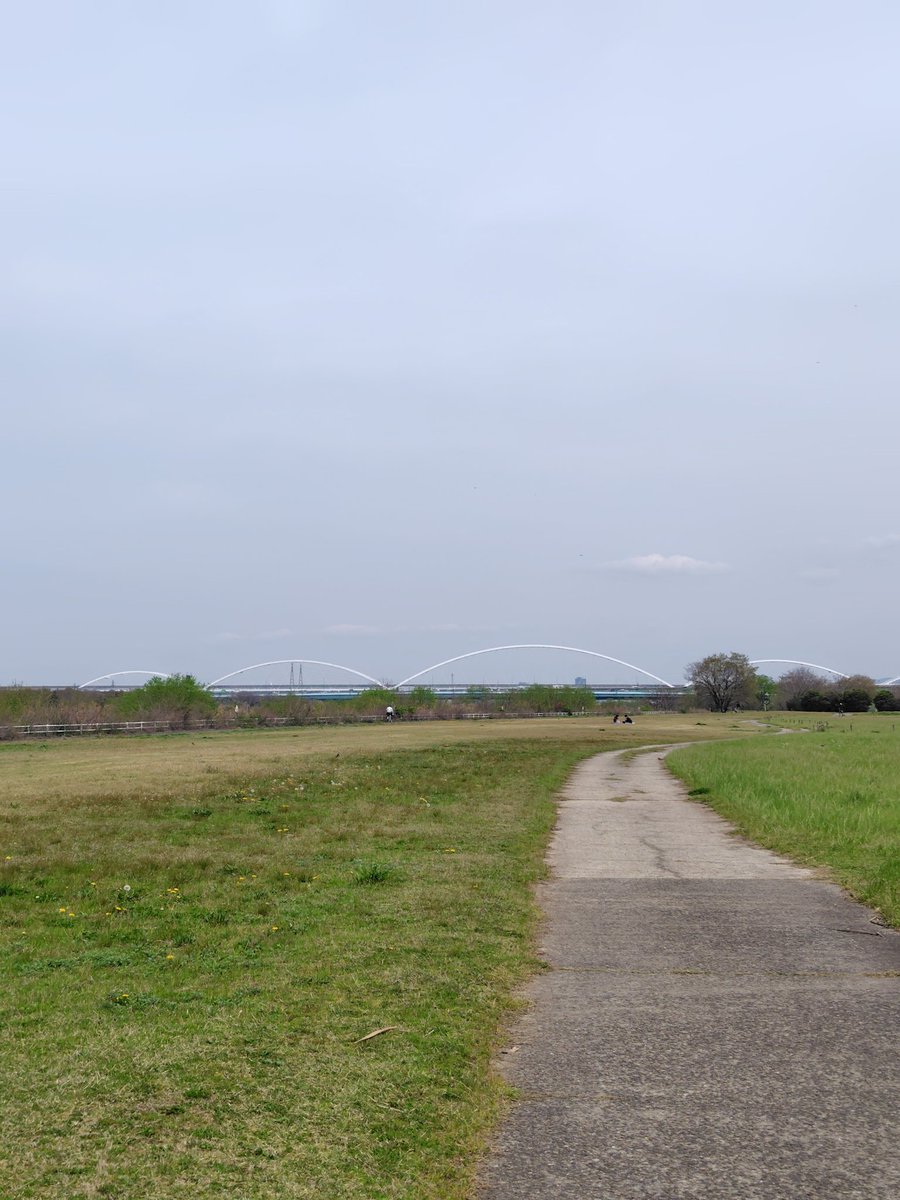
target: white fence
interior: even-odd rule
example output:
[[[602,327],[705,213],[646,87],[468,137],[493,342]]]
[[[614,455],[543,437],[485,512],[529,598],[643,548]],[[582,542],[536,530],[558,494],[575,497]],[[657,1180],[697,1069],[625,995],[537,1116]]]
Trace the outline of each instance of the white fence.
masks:
[[[267,717],[257,720],[196,721],[187,726],[171,721],[145,721],[56,724],[46,723],[0,726],[0,742],[30,737],[61,737],[85,735],[184,732],[201,729],[248,729],[269,727],[352,724],[374,724],[383,722],[384,717],[365,714],[354,715],[343,714],[339,716],[315,716],[303,718]],[[602,714],[582,712],[523,713],[470,712],[441,716],[437,720],[496,720],[598,716]],[[396,719],[401,723],[436,719],[432,714],[407,714],[402,717]]]

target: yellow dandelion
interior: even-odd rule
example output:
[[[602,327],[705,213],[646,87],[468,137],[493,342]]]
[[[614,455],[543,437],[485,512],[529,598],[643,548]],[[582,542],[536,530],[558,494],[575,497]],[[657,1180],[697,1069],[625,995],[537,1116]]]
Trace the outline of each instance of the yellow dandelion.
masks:
[[[273,932],[278,931],[279,927],[277,925],[273,925],[271,928],[271,929]]]
[[[166,959],[169,960],[174,960],[175,956],[175,955],[170,953],[166,955]]]
[[[67,911],[65,907],[62,907],[58,909],[59,912],[64,914]]]

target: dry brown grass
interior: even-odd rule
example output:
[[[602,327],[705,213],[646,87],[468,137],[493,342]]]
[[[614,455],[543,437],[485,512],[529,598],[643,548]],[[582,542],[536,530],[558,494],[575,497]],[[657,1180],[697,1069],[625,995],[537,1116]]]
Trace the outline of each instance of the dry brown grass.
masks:
[[[466,720],[239,731],[214,731],[134,737],[126,736],[51,740],[0,744],[0,788],[6,800],[44,803],[72,796],[170,795],[233,780],[251,774],[291,770],[299,756],[378,754],[390,750],[526,739],[547,739],[576,742],[596,736],[598,750],[630,741],[645,745],[648,738],[668,743],[705,737],[732,737],[751,730],[746,722],[729,715],[661,714],[638,718],[633,726],[612,725],[609,716],[484,721]]]

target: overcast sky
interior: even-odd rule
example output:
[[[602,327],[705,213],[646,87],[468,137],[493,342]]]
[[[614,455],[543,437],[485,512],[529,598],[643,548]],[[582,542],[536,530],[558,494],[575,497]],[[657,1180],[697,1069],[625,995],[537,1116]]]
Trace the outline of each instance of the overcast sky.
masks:
[[[599,650],[679,683],[686,662],[718,649],[806,660],[883,677],[899,674],[900,508],[897,491],[900,161],[899,8],[894,0],[456,0],[451,4],[357,0],[158,0],[7,3],[0,49],[3,583],[0,682],[71,682],[130,668],[191,671],[206,681],[249,663],[292,656],[336,662],[394,681],[437,660],[498,643],[553,642]],[[456,679],[633,678],[633,672],[563,653],[530,659],[526,653],[456,666]]]

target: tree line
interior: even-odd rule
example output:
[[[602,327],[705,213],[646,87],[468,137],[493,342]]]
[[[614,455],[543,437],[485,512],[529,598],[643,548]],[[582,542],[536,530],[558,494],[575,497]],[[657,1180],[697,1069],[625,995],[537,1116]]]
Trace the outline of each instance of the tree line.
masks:
[[[0,689],[0,736],[12,736],[16,727],[39,725],[99,724],[145,721],[161,722],[182,730],[203,725],[251,727],[273,721],[302,724],[323,720],[357,720],[383,716],[389,704],[398,718],[449,719],[477,714],[496,715],[527,715],[535,713],[581,714],[594,711],[598,704],[589,688],[538,685],[503,693],[475,686],[459,697],[441,698],[430,688],[420,686],[402,694],[391,688],[371,688],[344,700],[311,700],[298,693],[281,696],[261,696],[250,691],[223,699],[216,696],[190,675],[174,675],[168,678],[153,678],[137,688],[121,692],[39,688],[16,686]]]
[[[900,687],[880,685],[868,675],[857,674],[831,681],[805,667],[798,667],[775,680],[756,670],[745,654],[719,652],[687,665],[685,673],[698,705],[720,713],[740,709],[774,709],[816,712],[857,713],[869,711],[890,712],[900,711]]]

